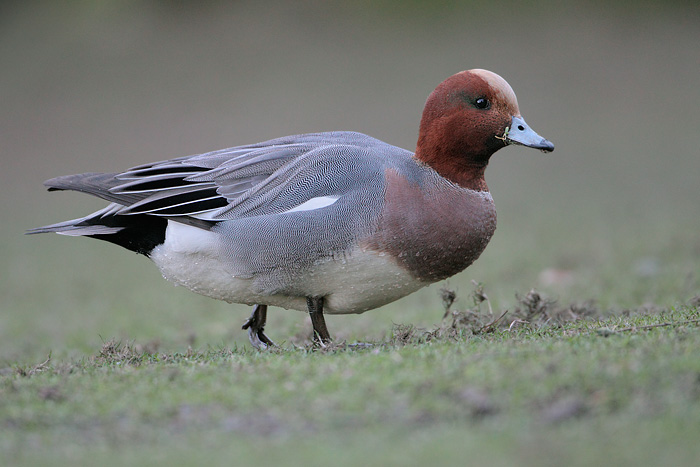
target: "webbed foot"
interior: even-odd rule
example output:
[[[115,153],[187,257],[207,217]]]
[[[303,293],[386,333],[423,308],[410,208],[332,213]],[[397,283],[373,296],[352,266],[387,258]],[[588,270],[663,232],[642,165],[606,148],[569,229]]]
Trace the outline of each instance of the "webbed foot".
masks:
[[[249,339],[253,347],[259,350],[265,350],[269,345],[274,347],[277,345],[264,334],[264,328],[266,321],[267,309],[267,305],[262,305],[258,304],[254,306],[252,314],[242,327],[242,329],[248,330]]]

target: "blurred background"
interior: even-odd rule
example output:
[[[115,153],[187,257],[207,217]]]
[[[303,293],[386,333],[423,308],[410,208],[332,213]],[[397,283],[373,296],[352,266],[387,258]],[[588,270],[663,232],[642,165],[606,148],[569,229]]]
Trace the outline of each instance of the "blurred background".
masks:
[[[457,308],[470,306],[471,280],[483,283],[495,309],[511,308],[532,287],[565,304],[594,301],[599,308],[619,311],[640,306],[675,307],[700,293],[700,157],[697,115],[700,104],[700,7],[696,1],[581,2],[333,1],[105,1],[0,3],[0,348],[0,363],[33,361],[53,350],[54,356],[73,357],[95,352],[110,337],[154,343],[171,352],[193,347],[246,344],[246,334],[239,329],[250,310],[198,296],[164,281],[148,260],[106,243],[51,235],[23,237],[25,229],[85,215],[105,205],[100,200],[74,193],[45,193],[43,180],[71,173],[119,171],[138,164],[249,143],[290,134],[330,130],[356,130],[413,150],[424,100],[440,81],[461,69],[486,68],[501,74],[514,87],[525,121],[557,146],[552,155],[514,146],[495,154],[486,176],[497,205],[500,227],[479,262],[446,284],[458,292]],[[441,283],[364,316],[330,317],[330,332],[340,339],[380,339],[398,322],[429,328],[439,322],[443,313],[439,292]],[[274,309],[269,319],[268,334],[280,342],[310,331],[304,313]]]

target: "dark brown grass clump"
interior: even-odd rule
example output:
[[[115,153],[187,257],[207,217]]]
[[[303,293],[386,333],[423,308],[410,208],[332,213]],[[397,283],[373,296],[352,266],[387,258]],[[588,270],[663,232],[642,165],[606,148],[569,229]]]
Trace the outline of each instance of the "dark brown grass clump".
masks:
[[[446,288],[441,289],[440,294],[444,306],[443,322],[434,330],[420,330],[411,325],[400,324],[394,326],[389,343],[393,345],[405,345],[411,343],[418,343],[438,339],[454,339],[506,330],[513,330],[524,327],[537,329],[549,326],[559,327],[567,323],[582,320],[602,319],[607,313],[596,307],[593,301],[562,306],[555,300],[544,296],[533,289],[523,296],[516,294],[517,304],[513,310],[505,310],[495,313],[482,283],[473,282],[474,288],[470,294],[470,307],[455,310],[455,304],[458,300],[456,292]]]
[[[103,343],[101,350],[94,358],[95,363],[111,365],[114,364],[123,364],[137,366],[155,355],[160,345],[160,341],[152,341],[144,345],[129,343],[125,344],[114,339],[109,339]]]

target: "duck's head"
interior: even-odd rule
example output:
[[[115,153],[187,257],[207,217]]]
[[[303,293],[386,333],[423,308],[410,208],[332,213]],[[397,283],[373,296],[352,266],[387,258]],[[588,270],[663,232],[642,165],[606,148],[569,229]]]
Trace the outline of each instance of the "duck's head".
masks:
[[[482,190],[487,190],[483,177],[484,170],[492,154],[507,145],[517,144],[549,152],[554,151],[554,145],[531,129],[521,116],[515,94],[509,84],[501,76],[486,70],[474,69],[455,74],[438,85],[428,98],[422,116],[416,153],[416,158],[430,166],[444,177],[465,187]]]

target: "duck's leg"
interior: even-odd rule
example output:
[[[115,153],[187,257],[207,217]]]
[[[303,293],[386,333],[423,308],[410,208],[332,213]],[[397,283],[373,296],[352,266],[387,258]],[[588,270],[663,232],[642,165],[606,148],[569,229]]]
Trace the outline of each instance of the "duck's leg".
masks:
[[[307,305],[309,314],[312,322],[314,334],[314,342],[323,347],[332,342],[329,332],[327,328],[323,314],[323,305],[324,301],[323,297],[307,297]]]
[[[252,345],[257,349],[265,349],[269,346],[275,346],[274,342],[269,339],[264,333],[264,328],[266,321],[267,309],[267,305],[258,304],[254,306],[252,314],[242,327],[242,329],[248,330],[249,339]]]

